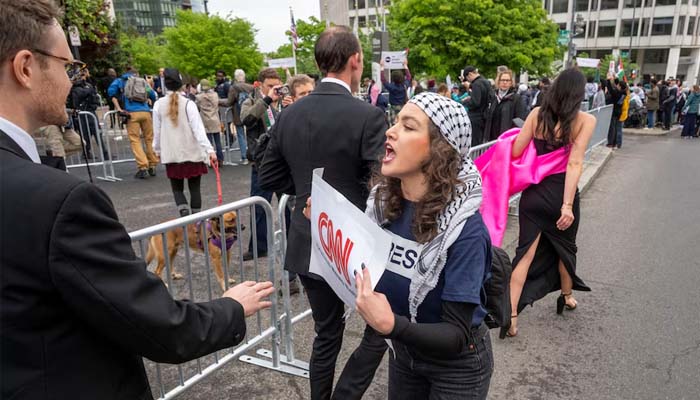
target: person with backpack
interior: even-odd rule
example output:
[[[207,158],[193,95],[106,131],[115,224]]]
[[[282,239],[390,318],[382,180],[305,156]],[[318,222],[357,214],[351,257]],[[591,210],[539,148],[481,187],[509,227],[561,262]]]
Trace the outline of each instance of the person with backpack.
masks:
[[[156,167],[159,161],[153,149],[153,124],[149,102],[153,104],[156,100],[155,92],[149,87],[145,79],[140,77],[137,70],[130,68],[124,75],[113,81],[108,90],[108,96],[112,98],[115,107],[119,113],[128,117],[127,126],[127,131],[133,153],[136,160],[138,170],[135,175],[135,179],[145,179],[149,176],[156,176]],[[143,135],[145,147],[141,142],[141,135]]]
[[[70,108],[74,110],[73,118],[73,124],[83,138],[85,145],[87,159],[90,160],[94,159],[92,148],[91,136],[95,138],[95,143],[99,144],[98,140],[102,140],[103,145],[102,150],[104,160],[108,160],[108,153],[102,137],[98,139],[98,131],[99,127],[94,124],[97,117],[96,112],[97,108],[100,104],[96,87],[89,82],[89,71],[86,67],[82,69],[71,71],[73,84],[69,97],[71,103]],[[94,119],[86,115],[78,115],[80,111],[92,113],[96,118]]]
[[[206,134],[210,142],[216,149],[217,159],[220,166],[223,165],[224,158],[221,141],[221,134],[220,130],[221,122],[219,117],[218,106],[219,100],[218,96],[212,89],[209,80],[201,79],[200,86],[202,92],[196,95],[195,102],[199,110],[205,128]]]
[[[371,329],[366,330],[360,347],[372,342],[371,338],[378,335],[390,341],[393,350],[389,360],[388,399],[454,399],[457,392],[460,398],[486,399],[493,369],[493,356],[488,328],[484,322],[487,313],[485,283],[489,277],[492,258],[490,237],[479,211],[482,200],[480,175],[468,154],[471,144],[471,127],[467,113],[462,105],[446,97],[432,93],[421,93],[409,101],[399,114],[397,123],[386,132],[386,148],[381,167],[367,201],[366,215],[393,235],[404,251],[392,255],[382,277],[371,277],[368,268],[356,272],[356,309]],[[374,278],[378,280],[374,291],[371,286]]]
[[[166,68],[164,72],[166,95],[155,103],[153,113],[153,122],[155,133],[154,148],[156,153],[160,155],[161,161],[165,166],[179,214],[183,216],[200,212],[202,205],[200,187],[201,175],[208,173],[207,164],[213,165],[217,164],[217,156],[206,136],[205,126],[194,102],[188,99],[184,91],[185,86],[178,70],[173,68]],[[190,196],[189,205],[184,193],[184,179],[187,180]]]
[[[224,109],[231,107],[232,116],[231,121],[235,128],[240,152],[240,159],[239,164],[248,165],[248,160],[246,156],[247,150],[247,143],[245,127],[241,119],[241,111],[243,103],[250,97],[254,90],[254,86],[245,82],[245,72],[238,68],[234,73],[235,82],[230,84],[227,98],[219,100],[219,106]],[[233,141],[230,135],[229,144]]]
[[[572,290],[591,291],[576,274],[576,236],[580,219],[580,199],[577,187],[582,173],[586,149],[596,127],[596,118],[580,110],[580,104],[585,98],[586,77],[575,67],[563,71],[554,81],[551,87],[545,94],[542,105],[531,112],[524,125],[512,144],[511,160],[524,159],[526,152],[536,151],[537,157],[548,155],[551,160],[559,160],[556,167],[551,167],[552,162],[540,164],[536,172],[546,176],[538,183],[529,185],[522,193],[519,205],[519,225],[520,231],[510,284],[510,298],[513,314],[507,335],[512,337],[518,334],[517,319],[520,312],[527,306],[544,297],[552,291],[562,290],[556,304],[556,314],[577,308],[577,303],[572,294]],[[492,185],[486,180],[485,189]],[[486,216],[489,211],[483,210]]]

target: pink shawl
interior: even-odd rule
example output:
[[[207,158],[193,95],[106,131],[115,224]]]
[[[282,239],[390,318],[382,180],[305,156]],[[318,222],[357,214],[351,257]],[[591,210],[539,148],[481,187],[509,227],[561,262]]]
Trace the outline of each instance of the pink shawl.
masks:
[[[520,158],[512,159],[512,147],[520,129],[514,128],[503,133],[495,144],[474,161],[482,177],[483,200],[480,210],[483,219],[489,231],[493,245],[500,247],[507,224],[508,202],[511,196],[522,191],[532,184],[538,184],[549,175],[565,172],[568,161],[568,150],[564,147],[543,155],[538,155],[533,141],[528,144]]]

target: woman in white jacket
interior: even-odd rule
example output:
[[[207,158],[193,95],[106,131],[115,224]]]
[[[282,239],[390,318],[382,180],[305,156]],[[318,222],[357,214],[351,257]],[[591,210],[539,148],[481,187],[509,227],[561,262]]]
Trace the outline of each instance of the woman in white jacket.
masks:
[[[179,214],[183,216],[200,211],[202,203],[200,189],[201,175],[208,173],[207,164],[217,164],[216,154],[207,138],[201,117],[195,103],[187,98],[183,92],[184,86],[178,70],[167,67],[164,72],[165,86],[167,90],[167,95],[155,102],[153,109],[154,139],[154,150],[160,157],[161,162],[166,166],[166,173],[171,182],[171,186]],[[184,179],[187,179],[190,196],[190,205],[184,194]]]

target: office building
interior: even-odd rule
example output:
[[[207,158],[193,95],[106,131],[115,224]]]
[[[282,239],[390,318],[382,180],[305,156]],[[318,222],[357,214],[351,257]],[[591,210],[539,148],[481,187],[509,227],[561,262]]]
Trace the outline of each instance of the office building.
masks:
[[[629,52],[631,60],[640,67],[639,77],[645,82],[652,78],[662,79],[673,76],[691,84],[698,83],[700,64],[700,7],[697,0],[543,0],[543,5],[554,22],[558,23],[561,29],[572,30],[572,16],[581,15],[584,21],[583,32],[574,38],[577,52],[586,52],[593,58],[601,58],[612,53],[617,55]]]
[[[175,20],[176,10],[181,9],[191,10],[194,12],[206,12],[206,0],[112,0],[117,18],[125,29],[133,28],[141,34],[150,33],[158,34],[162,32],[164,28],[175,26]]]
[[[390,4],[390,0],[320,0],[321,19],[337,25],[345,25],[354,28],[362,29],[367,33],[373,30],[382,30],[388,11],[386,7]]]

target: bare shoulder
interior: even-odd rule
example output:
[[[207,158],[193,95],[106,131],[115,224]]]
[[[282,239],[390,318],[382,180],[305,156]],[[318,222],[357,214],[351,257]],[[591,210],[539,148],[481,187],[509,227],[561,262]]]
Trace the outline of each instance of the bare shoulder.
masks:
[[[577,119],[583,126],[592,125],[590,124],[595,125],[597,120],[596,117],[589,113],[579,111],[577,118]]]

